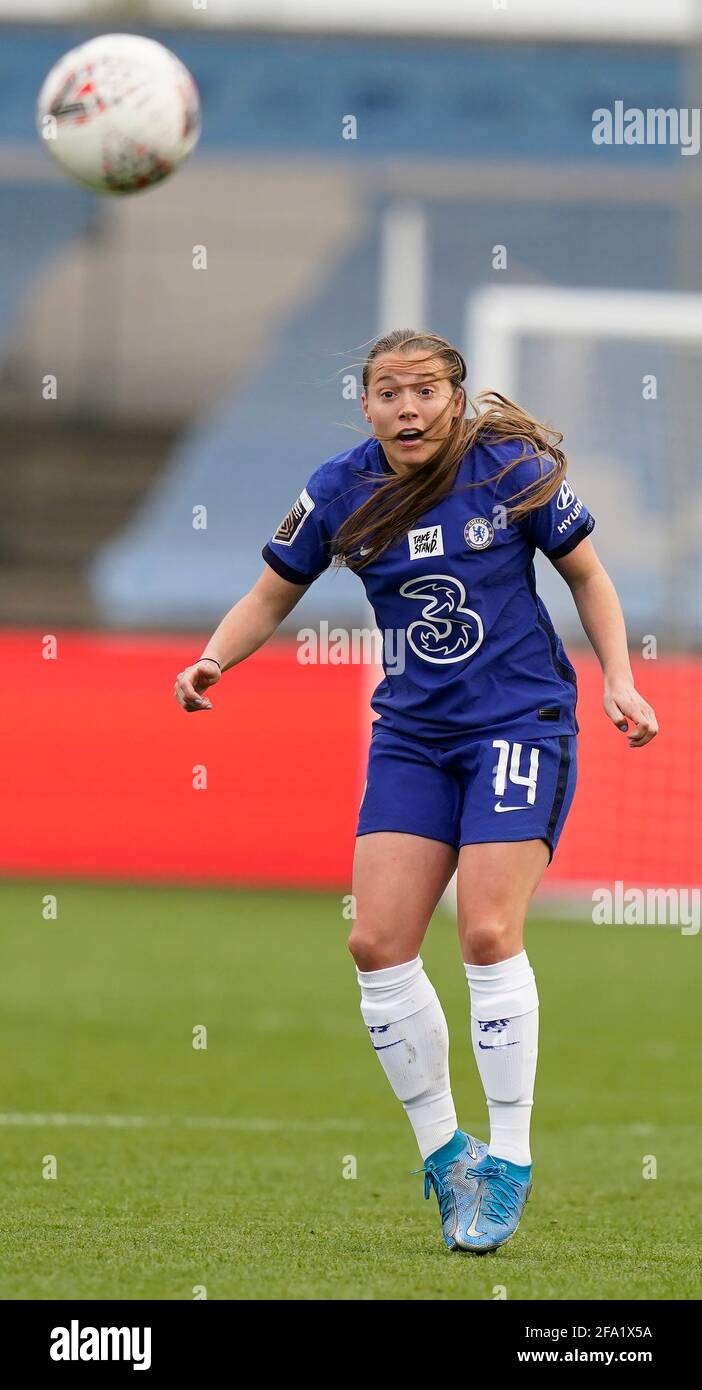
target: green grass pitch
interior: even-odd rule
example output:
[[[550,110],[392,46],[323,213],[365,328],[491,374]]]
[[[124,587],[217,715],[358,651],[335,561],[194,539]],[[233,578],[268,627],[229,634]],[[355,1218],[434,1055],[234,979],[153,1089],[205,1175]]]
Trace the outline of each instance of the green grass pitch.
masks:
[[[503,1251],[480,1258],[445,1250],[434,1196],[425,1204],[412,1131],[368,1043],[339,895],[49,883],[7,882],[0,889],[3,1024],[0,1217],[3,1236],[2,1299],[193,1299],[203,1285],[208,1299],[492,1300],[502,1285],[509,1300],[699,1299],[699,939],[669,927],[596,927],[587,923],[529,920],[526,942],[541,996],[541,1039],[533,1127],[534,1189],[519,1232]],[[452,1082],[461,1125],[487,1138],[485,1105],[469,1041],[467,989],[452,921],[437,913],[421,954],[450,1021]],[[43,921],[42,898],[57,892],[58,920]],[[193,1049],[193,1030],[207,1027],[207,1049]],[[656,1156],[657,1178],[643,1178],[646,1155]],[[41,1175],[47,1155],[57,1158],[56,1179]]]

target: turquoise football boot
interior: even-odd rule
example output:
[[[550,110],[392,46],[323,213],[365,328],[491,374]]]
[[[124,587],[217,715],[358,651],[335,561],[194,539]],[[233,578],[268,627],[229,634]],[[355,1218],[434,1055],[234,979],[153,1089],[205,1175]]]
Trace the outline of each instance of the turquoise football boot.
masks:
[[[463,1208],[464,1215],[459,1228],[454,1233],[456,1248],[477,1253],[492,1251],[508,1242],[516,1232],[532,1187],[532,1165],[520,1166],[486,1152],[469,1171],[474,1187],[472,1205],[466,1220],[467,1208]]]
[[[442,1224],[443,1238],[450,1251],[459,1248],[457,1237],[459,1232],[469,1226],[477,1195],[480,1179],[474,1175],[474,1169],[487,1154],[488,1145],[457,1129],[452,1139],[445,1145],[427,1158],[422,1169],[412,1171],[424,1173],[424,1195],[428,1201],[432,1188],[436,1192]]]

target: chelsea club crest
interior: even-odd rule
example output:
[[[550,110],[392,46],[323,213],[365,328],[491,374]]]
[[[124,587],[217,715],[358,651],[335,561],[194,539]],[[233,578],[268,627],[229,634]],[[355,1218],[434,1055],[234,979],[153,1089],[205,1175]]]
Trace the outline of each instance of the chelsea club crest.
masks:
[[[464,530],[464,538],[468,546],[473,549],[480,550],[487,548],[492,542],[494,538],[494,529],[491,523],[484,517],[474,517],[466,523]]]

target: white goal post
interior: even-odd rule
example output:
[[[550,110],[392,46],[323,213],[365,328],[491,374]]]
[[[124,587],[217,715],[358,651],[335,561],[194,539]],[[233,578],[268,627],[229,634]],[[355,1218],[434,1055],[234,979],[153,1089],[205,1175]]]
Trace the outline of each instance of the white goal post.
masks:
[[[702,344],[702,294],[655,291],[614,290],[547,286],[491,287],[469,294],[466,306],[464,338],[470,379],[476,383],[476,390],[493,387],[509,397],[517,392],[519,339],[527,334],[547,337],[627,340]]]

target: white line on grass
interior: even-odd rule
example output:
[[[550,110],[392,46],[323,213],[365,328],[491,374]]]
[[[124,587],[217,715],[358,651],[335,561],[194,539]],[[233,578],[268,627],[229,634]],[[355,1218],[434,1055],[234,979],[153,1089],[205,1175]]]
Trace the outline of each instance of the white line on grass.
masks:
[[[179,1127],[198,1129],[227,1130],[247,1132],[274,1132],[287,1131],[315,1133],[359,1131],[366,1127],[362,1119],[322,1118],[318,1120],[290,1119],[267,1117],[227,1117],[154,1115],[150,1116],[48,1112],[0,1112],[0,1127],[80,1127],[126,1129],[137,1129]],[[650,1122],[631,1122],[617,1125],[586,1124],[562,1130],[562,1137],[607,1134],[617,1131],[636,1136],[642,1136],[655,1133],[657,1126]],[[389,1131],[397,1127],[389,1123],[381,1124],[374,1123],[374,1130]],[[696,1129],[695,1125],[675,1127]],[[479,1130],[483,1127],[478,1120],[477,1126]]]

